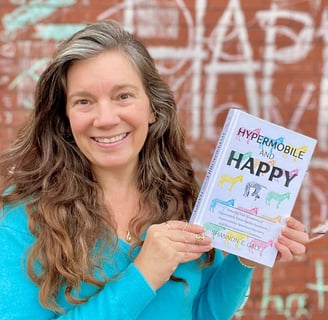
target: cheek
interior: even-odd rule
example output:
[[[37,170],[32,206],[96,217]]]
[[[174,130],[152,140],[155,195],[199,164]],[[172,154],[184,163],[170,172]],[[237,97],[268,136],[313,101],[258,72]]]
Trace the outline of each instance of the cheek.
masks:
[[[72,133],[73,133],[73,136],[76,136],[82,134],[87,130],[90,125],[90,119],[88,119],[80,115],[78,115],[74,113],[68,115],[69,120]]]

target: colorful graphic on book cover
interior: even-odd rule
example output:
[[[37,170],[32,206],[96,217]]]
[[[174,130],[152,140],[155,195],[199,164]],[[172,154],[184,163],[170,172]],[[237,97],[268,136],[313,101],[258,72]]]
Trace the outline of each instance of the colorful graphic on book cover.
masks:
[[[315,140],[283,128],[249,115],[245,113],[236,125],[228,126],[223,133],[229,141],[223,141],[223,146],[217,145],[222,149],[216,157],[219,164],[219,169],[215,168],[214,162],[207,175],[211,175],[208,190],[200,190],[204,193],[211,192],[207,195],[205,214],[195,221],[201,221],[205,228],[207,234],[212,237],[214,246],[227,251],[269,266],[273,265],[277,251],[274,244],[286,219],[291,213],[315,145]]]

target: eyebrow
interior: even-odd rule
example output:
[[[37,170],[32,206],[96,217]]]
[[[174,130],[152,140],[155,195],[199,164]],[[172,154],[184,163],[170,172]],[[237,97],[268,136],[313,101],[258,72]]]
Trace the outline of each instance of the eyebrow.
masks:
[[[120,91],[120,90],[128,88],[136,90],[140,90],[141,89],[137,86],[130,84],[119,84],[121,85],[116,85],[110,90],[113,91]],[[92,92],[91,94],[90,92],[85,90],[81,90],[73,93],[67,96],[67,100],[69,100],[77,96],[77,97],[82,96],[88,96],[86,97],[92,96]]]
[[[83,90],[84,91],[81,91],[75,92],[71,94],[68,97],[67,95],[67,100],[71,100],[72,98],[81,96],[83,97],[88,96],[86,97],[90,97],[93,95],[88,92]]]

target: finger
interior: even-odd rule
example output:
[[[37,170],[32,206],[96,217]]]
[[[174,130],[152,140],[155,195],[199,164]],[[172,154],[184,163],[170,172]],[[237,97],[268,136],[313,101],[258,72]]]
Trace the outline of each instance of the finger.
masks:
[[[170,239],[175,242],[179,242],[180,243],[188,246],[186,250],[193,251],[194,251],[194,248],[200,247],[204,246],[206,251],[208,248],[212,248],[212,238],[208,236],[207,236],[203,233],[195,233],[183,231],[182,230],[177,232],[170,234]],[[196,251],[198,252],[198,248]]]
[[[199,233],[201,234],[194,234],[195,243],[200,245],[203,244],[204,240],[205,240],[205,236],[204,233]]]
[[[189,259],[192,260],[195,256],[199,256],[204,253],[210,251],[213,247],[209,244],[192,244],[188,243],[182,244],[184,243],[178,243],[180,244],[176,244],[176,254],[178,254],[182,255],[182,258],[184,262]]]
[[[155,239],[163,239],[160,241],[165,241],[165,239],[170,240],[170,246],[174,246],[177,250],[184,252],[185,251],[201,252],[209,251],[212,247],[212,238],[204,234],[204,229],[202,226],[194,224],[186,224],[186,222],[180,221],[171,220],[158,225],[155,224],[149,227],[147,234],[151,237]],[[183,245],[178,249],[177,249],[175,245],[179,243]],[[199,250],[194,248],[197,246],[204,246]],[[189,246],[186,251],[185,244]],[[195,247],[190,247],[191,245],[195,245]]]
[[[179,263],[183,263],[192,261],[200,258],[201,256],[204,252],[181,252],[183,253],[178,253],[179,256],[180,254]]]
[[[279,236],[277,242],[287,248],[286,250],[289,250],[292,256],[300,256],[304,255],[306,251],[306,247],[301,243],[290,239],[284,236]],[[285,250],[284,251],[285,253]]]
[[[185,231],[188,229],[189,223],[187,222],[185,222],[185,224],[182,230]]]
[[[281,234],[285,237],[290,239],[291,240],[298,242],[302,244],[307,244],[309,241],[309,235],[303,230],[302,232],[300,229],[296,229],[289,226],[287,226],[282,229]]]
[[[294,257],[290,250],[284,245],[281,242],[277,241],[276,240],[275,247],[277,248],[278,252],[277,259],[282,262],[285,262],[292,261]]]
[[[174,220],[170,220],[165,222],[160,225],[152,225],[152,232],[158,232],[163,234],[161,235],[167,237],[169,241],[171,241],[170,245],[180,252],[193,252],[197,253],[202,252],[206,252],[212,249],[212,238],[204,234],[204,229],[202,226],[195,224],[190,224],[186,222]],[[178,248],[178,243],[180,245]]]
[[[165,224],[168,230],[172,230],[172,228],[168,222],[165,222]]]
[[[286,224],[289,228],[304,232],[306,232],[306,229],[303,223],[291,216],[286,219]]]
[[[164,223],[165,227],[170,230],[178,230],[187,231],[195,233],[200,233],[204,232],[204,227],[200,225],[194,224],[189,224],[188,222],[184,221],[173,220],[169,220]]]

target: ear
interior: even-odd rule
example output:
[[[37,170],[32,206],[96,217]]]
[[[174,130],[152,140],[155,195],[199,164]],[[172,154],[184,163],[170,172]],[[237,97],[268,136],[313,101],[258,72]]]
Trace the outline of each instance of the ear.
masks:
[[[154,124],[152,123],[156,122],[156,118],[153,111],[151,111],[149,115],[149,118],[148,123],[150,124]]]
[[[150,124],[154,124],[152,123],[156,122],[156,118],[154,108],[151,102],[150,105],[150,110],[148,122]]]

